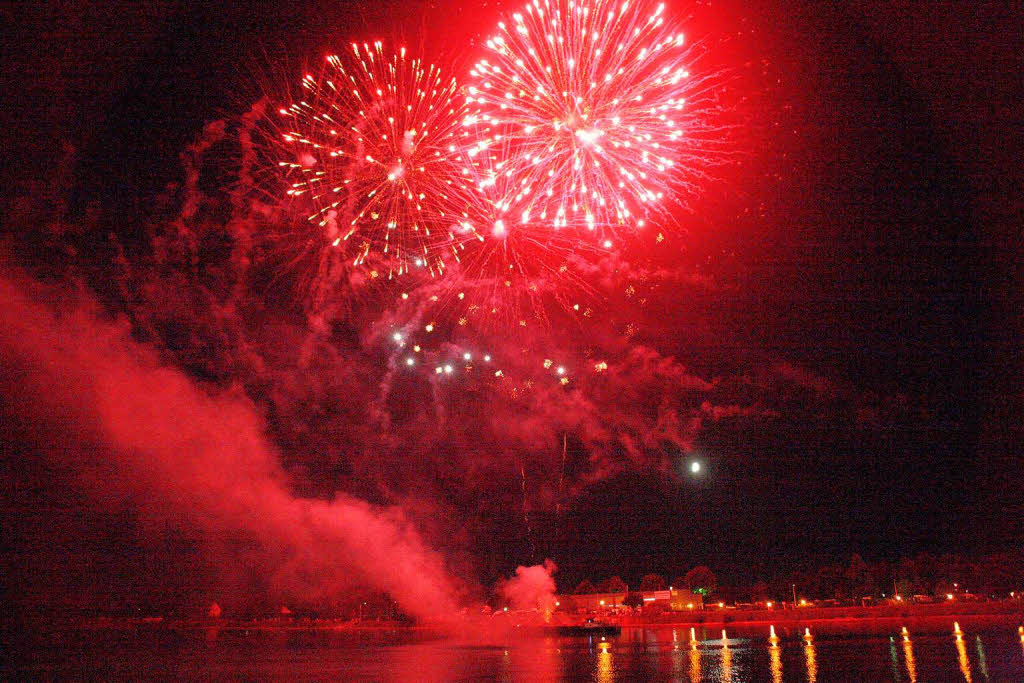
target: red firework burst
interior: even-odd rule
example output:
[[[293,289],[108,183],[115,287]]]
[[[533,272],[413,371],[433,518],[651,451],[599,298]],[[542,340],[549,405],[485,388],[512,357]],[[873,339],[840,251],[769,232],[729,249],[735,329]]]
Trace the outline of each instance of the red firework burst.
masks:
[[[278,112],[288,120],[282,137],[290,153],[278,164],[289,175],[289,195],[307,204],[317,248],[341,250],[354,266],[369,265],[373,275],[392,277],[420,268],[434,276],[458,259],[465,242],[475,236],[468,223],[459,218],[473,191],[459,170],[458,153],[468,132],[460,125],[466,116],[455,79],[443,77],[440,69],[406,57],[404,48],[390,58],[379,43],[356,45],[344,57],[331,55],[320,78],[307,74],[302,81],[305,97]]]
[[[595,232],[602,243],[618,226],[641,227],[648,215],[679,187],[682,162],[692,155],[684,149],[697,113],[692,99],[707,93],[704,79],[692,79],[687,67],[688,50],[682,33],[665,25],[663,4],[655,6],[645,0],[535,0],[498,27],[500,32],[486,43],[492,54],[475,65],[467,98],[467,127],[475,132],[468,153],[476,185],[497,210],[491,231],[504,234],[520,224],[525,229],[584,228]]]

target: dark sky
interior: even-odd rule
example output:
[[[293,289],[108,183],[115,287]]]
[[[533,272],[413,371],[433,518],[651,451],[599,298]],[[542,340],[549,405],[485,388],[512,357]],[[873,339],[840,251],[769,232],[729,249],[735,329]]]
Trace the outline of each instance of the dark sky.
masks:
[[[1024,543],[1021,471],[1021,229],[1024,170],[1020,161],[1022,21],[998,3],[730,1],[692,6],[686,32],[708,38],[710,65],[725,72],[722,97],[733,113],[736,158],[678,220],[678,234],[663,251],[640,255],[671,271],[636,315],[641,330],[633,342],[679,365],[668,369],[648,359],[620,375],[623,385],[591,386],[587,409],[613,419],[620,402],[636,402],[620,419],[644,431],[645,401],[656,408],[662,391],[695,392],[678,412],[699,422],[682,439],[639,457],[620,444],[601,452],[585,422],[526,403],[509,417],[548,419],[552,436],[566,432],[572,496],[552,502],[547,459],[531,456],[529,439],[507,442],[485,430],[479,455],[455,456],[476,441],[472,418],[423,449],[392,442],[379,458],[331,449],[338,440],[372,443],[355,429],[361,419],[335,381],[315,378],[316,362],[296,370],[280,359],[309,340],[293,313],[242,295],[216,315],[202,297],[223,274],[199,261],[183,276],[153,253],[163,230],[154,226],[178,209],[182,155],[208,122],[244,113],[263,93],[278,94],[329,46],[356,38],[395,37],[461,69],[507,5],[439,3],[410,8],[405,3],[255,2],[51,3],[6,7],[2,82],[7,271],[84,284],[78,295],[130,320],[133,339],[156,349],[162,361],[208,389],[240,386],[264,420],[295,494],[325,496],[339,489],[378,503],[401,503],[444,551],[473,565],[466,573],[487,584],[520,564],[554,557],[566,585],[615,573],[634,581],[647,570],[676,575],[701,562],[741,581],[860,554],[879,560],[923,551],[981,553]],[[9,532],[10,566],[32,556],[125,554],[148,538],[139,566],[158,565],[179,543],[142,526],[129,494],[123,517],[103,511],[66,461],[19,471],[17,461],[45,448],[21,427],[5,429],[5,512],[22,520]],[[322,341],[340,358],[320,366],[355,386],[377,381],[350,360],[374,358],[363,340],[353,352],[341,334]],[[32,424],[49,404],[7,376],[3,403],[40,404],[37,410],[3,412]],[[41,519],[65,520],[69,509],[84,515],[81,530],[63,525],[54,551]],[[464,395],[448,397],[447,415],[472,415],[475,403]],[[341,317],[334,322],[359,337],[360,320]],[[684,471],[692,457],[707,465],[699,479]],[[534,447],[560,453],[558,438]],[[535,488],[523,512],[522,484]],[[13,368],[26,359],[8,346]],[[178,583],[204,580],[183,572]]]

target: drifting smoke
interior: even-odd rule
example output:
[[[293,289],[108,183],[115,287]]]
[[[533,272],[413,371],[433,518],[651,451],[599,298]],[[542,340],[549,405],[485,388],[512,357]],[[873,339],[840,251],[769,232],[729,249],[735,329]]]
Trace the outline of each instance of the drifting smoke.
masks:
[[[160,361],[153,349],[132,341],[126,324],[101,320],[88,300],[64,303],[56,290],[27,287],[25,283],[6,278],[0,281],[0,355],[5,359],[1,382],[4,431],[18,431],[19,442],[40,451],[53,471],[68,471],[89,501],[84,504],[113,510],[130,503],[150,528],[172,525],[195,537],[218,572],[216,586],[241,590],[236,577],[258,573],[271,596],[323,605],[357,585],[389,593],[407,613],[426,620],[452,614],[458,594],[440,556],[428,548],[398,508],[378,508],[341,493],[329,501],[298,498],[291,494],[275,448],[266,439],[265,426],[256,406],[235,389],[208,391]]]
[[[543,614],[548,615],[554,610],[556,601],[556,586],[553,574],[558,570],[556,564],[548,558],[543,564],[526,567],[521,565],[516,568],[515,576],[499,584],[499,591],[504,599],[508,601],[513,608],[519,610],[537,610]]]

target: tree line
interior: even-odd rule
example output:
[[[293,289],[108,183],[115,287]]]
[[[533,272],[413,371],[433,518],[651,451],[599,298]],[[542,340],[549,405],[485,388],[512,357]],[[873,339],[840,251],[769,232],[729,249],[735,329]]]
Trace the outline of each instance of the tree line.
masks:
[[[967,593],[987,597],[1008,597],[1010,593],[1024,590],[1024,549],[971,558],[956,554],[934,555],[925,552],[891,561],[868,562],[859,554],[853,554],[847,563],[834,563],[780,574],[768,580],[754,579],[747,583],[740,581],[722,585],[713,571],[705,566],[699,566],[669,581],[661,574],[646,574],[632,590],[640,592],[684,588],[705,596],[713,594],[719,599],[732,602],[789,601],[795,592],[799,600],[857,600],[868,597],[963,594]],[[617,575],[595,583],[585,578],[572,593],[628,593],[631,587]]]
[[[707,595],[714,591],[717,586],[717,577],[707,566],[699,566],[692,569],[684,575],[675,577],[670,583],[660,574],[648,574],[642,577],[639,584],[635,589],[641,592],[645,592],[665,590],[669,588],[686,589],[698,594]],[[630,587],[618,576],[613,576],[595,585],[586,578],[573,590],[573,594],[611,593],[626,593],[630,591]]]

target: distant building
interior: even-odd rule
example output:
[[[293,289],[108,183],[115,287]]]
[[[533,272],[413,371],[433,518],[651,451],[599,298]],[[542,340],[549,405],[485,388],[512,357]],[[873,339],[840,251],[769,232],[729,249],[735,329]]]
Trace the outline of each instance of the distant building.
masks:
[[[703,609],[703,596],[684,589],[672,589],[659,591],[639,591],[643,599],[644,606],[660,606],[673,611],[682,611]],[[611,593],[576,594],[559,596],[558,600],[560,608],[567,611],[582,611],[593,612],[612,609],[622,606],[627,593],[623,592]]]
[[[704,605],[703,598],[704,596],[698,593],[694,593],[686,589],[674,589],[670,591],[663,591],[670,593],[669,601],[671,610],[676,611],[681,611],[693,609],[703,609]]]
[[[567,611],[598,611],[604,609],[608,609],[617,606],[621,606],[626,595],[623,591],[616,593],[597,593],[559,596],[558,601],[563,609],[567,609]]]

